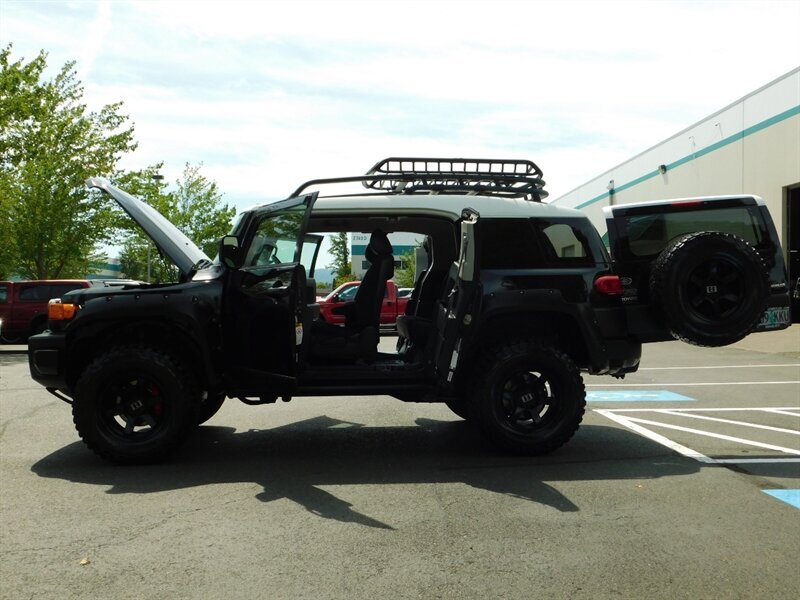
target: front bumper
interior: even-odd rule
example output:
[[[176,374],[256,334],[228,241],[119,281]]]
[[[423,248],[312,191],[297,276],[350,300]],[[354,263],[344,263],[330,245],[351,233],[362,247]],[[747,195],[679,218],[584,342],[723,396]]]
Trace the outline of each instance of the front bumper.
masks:
[[[60,333],[46,332],[41,334],[30,337],[28,341],[28,358],[31,377],[38,383],[48,388],[55,388],[67,392],[66,371],[66,337]]]

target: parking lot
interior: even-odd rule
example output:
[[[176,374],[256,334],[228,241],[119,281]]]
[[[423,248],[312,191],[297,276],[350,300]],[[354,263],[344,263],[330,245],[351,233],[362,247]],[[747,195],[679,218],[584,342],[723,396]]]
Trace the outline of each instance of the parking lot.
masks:
[[[583,427],[569,444],[552,455],[536,458],[505,457],[486,447],[468,425],[440,405],[405,404],[386,397],[301,399],[253,408],[231,400],[167,463],[148,467],[116,467],[97,459],[77,440],[68,406],[29,380],[25,355],[0,352],[0,597],[5,598],[659,598],[800,598],[800,325],[783,332],[755,335],[732,347],[706,350],[676,342],[646,345],[641,371],[624,379],[585,377],[589,401]]]

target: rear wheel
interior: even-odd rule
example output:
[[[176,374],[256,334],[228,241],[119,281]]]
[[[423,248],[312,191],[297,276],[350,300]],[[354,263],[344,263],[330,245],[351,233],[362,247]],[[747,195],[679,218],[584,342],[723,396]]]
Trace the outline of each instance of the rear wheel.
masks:
[[[569,356],[555,347],[527,341],[520,341],[495,347],[487,352],[482,363],[476,371],[469,399],[471,419],[491,442],[502,449],[518,454],[533,455],[550,452],[566,443],[579,428],[585,409],[585,389],[579,371]]]
[[[694,344],[706,346],[723,346],[740,340],[753,330],[764,312],[769,291],[769,281],[767,271],[759,254],[749,243],[735,235],[712,231],[688,234],[678,239],[665,249],[653,263],[650,281],[650,292],[655,305],[659,308],[673,337]]]
[[[79,434],[88,447],[100,456],[119,463],[130,464],[155,462],[163,459],[183,441],[190,427],[195,421],[191,403],[196,394],[188,378],[177,361],[167,354],[147,346],[126,346],[113,349],[94,360],[82,374],[76,386],[73,403],[73,420]]]

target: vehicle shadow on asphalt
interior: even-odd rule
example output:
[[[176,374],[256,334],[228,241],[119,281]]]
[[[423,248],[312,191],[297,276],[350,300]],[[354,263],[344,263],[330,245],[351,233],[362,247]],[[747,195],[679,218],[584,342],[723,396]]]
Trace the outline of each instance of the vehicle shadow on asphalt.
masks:
[[[90,453],[80,441],[55,451],[34,464],[31,471],[40,476],[87,484],[109,486],[110,494],[143,494],[222,483],[254,482],[264,487],[255,497],[262,502],[288,498],[319,517],[384,529],[393,527],[354,510],[351,504],[319,486],[446,483],[461,483],[475,488],[528,500],[565,512],[579,512],[580,508],[547,482],[570,481],[649,479],[697,473],[700,465],[627,430],[608,426],[584,425],[569,444],[558,451],[542,457],[517,457],[500,454],[488,448],[466,422],[418,419],[415,426],[373,427],[322,416],[271,429],[238,431],[224,426],[202,426],[169,461],[158,465],[124,467],[108,464]]]

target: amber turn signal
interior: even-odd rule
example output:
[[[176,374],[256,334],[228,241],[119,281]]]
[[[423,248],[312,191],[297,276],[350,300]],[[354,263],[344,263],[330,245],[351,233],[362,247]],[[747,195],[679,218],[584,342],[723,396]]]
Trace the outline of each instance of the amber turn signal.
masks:
[[[74,304],[63,304],[60,299],[51,299],[48,304],[48,319],[58,321],[69,320],[73,318],[77,312],[78,306]]]

